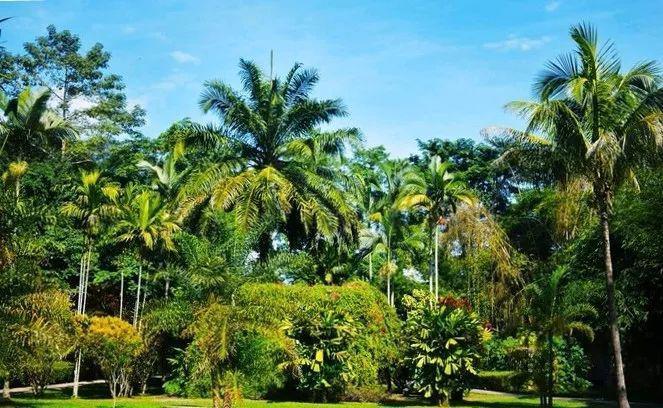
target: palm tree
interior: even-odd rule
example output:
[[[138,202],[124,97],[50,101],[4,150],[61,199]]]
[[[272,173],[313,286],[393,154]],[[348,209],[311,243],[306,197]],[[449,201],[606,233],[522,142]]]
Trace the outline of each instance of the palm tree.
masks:
[[[330,241],[341,235],[352,236],[356,223],[356,214],[346,200],[332,172],[326,171],[326,166],[317,166],[325,156],[341,154],[345,143],[358,137],[357,130],[351,129],[324,132],[315,129],[320,125],[328,123],[334,118],[345,116],[346,112],[340,100],[319,100],[311,98],[310,94],[319,78],[316,70],[304,69],[296,63],[284,80],[266,77],[254,63],[240,59],[240,72],[244,93],[239,93],[223,82],[208,81],[199,102],[204,112],[214,111],[221,118],[225,134],[220,139],[238,152],[241,163],[238,171],[228,172],[228,162],[215,164],[200,172],[184,194],[194,198],[189,202],[200,202],[200,196],[208,196],[213,207],[235,210],[239,227],[245,231],[252,229],[265,219],[275,219],[276,225],[262,233],[259,244],[260,257],[264,260],[271,248],[271,240],[273,229],[285,229],[292,247],[298,232],[317,235]]]
[[[433,268],[429,275],[429,291],[439,297],[439,275],[438,270],[439,258],[438,254],[439,242],[439,232],[449,216],[455,211],[457,203],[462,201],[470,204],[474,201],[474,197],[466,186],[461,181],[455,180],[454,175],[448,171],[450,162],[442,162],[439,156],[433,155],[430,160],[426,170],[422,172],[417,167],[412,167],[404,174],[404,183],[398,202],[401,209],[420,209],[426,212],[426,222],[434,248]]]
[[[596,310],[589,304],[580,301],[564,294],[565,284],[564,280],[567,275],[567,267],[558,267],[544,280],[532,283],[528,287],[532,300],[528,314],[533,321],[533,326],[539,330],[539,349],[545,349],[545,375],[541,385],[541,407],[553,407],[554,375],[554,354],[553,343],[554,337],[578,332],[584,334],[592,341],[594,334],[593,329],[582,320],[596,315]]]
[[[2,141],[0,145],[0,154],[7,154],[10,159],[28,159],[45,155],[56,149],[64,151],[67,141],[72,139],[76,133],[72,125],[48,108],[47,104],[51,94],[49,90],[42,88],[35,90],[26,88],[10,101],[0,91],[0,107],[5,113],[0,128],[0,137]]]
[[[369,255],[371,263],[373,255],[384,256],[385,260],[379,270],[380,275],[386,278],[388,304],[393,305],[394,297],[391,286],[391,279],[398,269],[394,254],[397,244],[404,244],[404,240],[401,240],[404,225],[401,211],[398,207],[396,201],[402,189],[404,162],[400,161],[386,161],[379,166],[383,185],[379,193],[379,197],[372,206],[374,210],[368,217],[368,227],[360,231],[360,253]]]
[[[178,141],[163,159],[161,165],[152,164],[144,160],[138,163],[138,167],[144,169],[149,170],[152,174],[154,178],[153,183],[153,188],[160,193],[162,197],[170,203],[174,204],[180,189],[183,184],[186,177],[189,172],[188,169],[183,171],[178,171],[177,166],[185,152],[185,146],[182,141]]]
[[[134,188],[129,188],[127,202],[121,208],[122,213],[116,227],[119,241],[133,245],[136,249],[136,255],[139,266],[138,280],[133,322],[134,327],[138,325],[141,297],[142,273],[145,257],[157,248],[162,248],[168,251],[174,251],[173,234],[181,229],[175,219],[169,211],[161,197],[158,193],[151,191],[134,192]],[[146,292],[142,300],[145,305]]]
[[[659,87],[661,81],[660,70],[655,62],[642,62],[626,72],[621,72],[620,62],[611,42],[600,46],[596,30],[590,25],[582,24],[571,28],[570,33],[576,47],[575,51],[548,63],[546,70],[537,79],[534,88],[538,96],[536,101],[513,102],[506,106],[529,121],[525,132],[510,130],[506,132],[516,143],[515,151],[544,153],[551,161],[560,165],[555,171],[563,183],[580,179],[586,180],[594,195],[594,205],[599,214],[602,231],[609,324],[614,358],[618,401],[620,408],[629,407],[623,366],[618,317],[615,301],[615,286],[610,244],[610,223],[614,192],[627,181],[636,184],[635,170],[654,156],[663,143],[663,89]]]
[[[61,210],[63,214],[78,220],[85,236],[85,247],[82,253],[80,263],[77,308],[77,313],[84,314],[86,310],[87,291],[91,266],[92,251],[94,246],[95,239],[98,235],[105,221],[118,213],[115,203],[119,194],[119,187],[104,182],[100,172],[95,170],[90,172],[81,172],[81,183],[77,187],[77,196],[75,200],[64,205]],[[74,373],[73,397],[77,397],[81,360],[81,351],[77,349],[76,363]]]

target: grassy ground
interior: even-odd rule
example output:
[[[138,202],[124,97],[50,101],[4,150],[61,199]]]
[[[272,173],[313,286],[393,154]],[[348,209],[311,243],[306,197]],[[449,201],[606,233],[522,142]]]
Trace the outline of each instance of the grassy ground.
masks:
[[[101,385],[83,387],[81,398],[74,400],[70,399],[70,390],[58,391],[49,390],[43,398],[36,399],[29,395],[15,395],[12,401],[0,404],[3,407],[61,407],[82,408],[113,407],[113,401],[106,396],[105,386]],[[475,408],[517,408],[538,407],[538,398],[471,393],[463,403],[455,404],[454,407]],[[210,407],[212,402],[208,399],[190,399],[172,398],[156,395],[117,400],[117,407],[121,408]],[[357,403],[325,404],[325,408],[365,408],[388,407],[426,407],[427,405],[421,403],[407,402],[394,402],[381,404],[369,403]],[[319,407],[319,404],[289,402],[251,401],[246,400],[243,405],[244,408],[310,408]],[[555,407],[574,408],[605,408],[614,406],[613,404],[566,400],[559,400],[555,402]]]

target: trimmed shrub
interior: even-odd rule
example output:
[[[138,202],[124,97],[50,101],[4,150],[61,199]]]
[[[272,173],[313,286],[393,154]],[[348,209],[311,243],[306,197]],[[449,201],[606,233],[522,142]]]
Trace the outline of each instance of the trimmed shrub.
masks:
[[[524,372],[512,371],[483,371],[478,373],[476,384],[478,388],[486,389],[495,391],[512,392],[521,392],[526,391],[528,380],[529,382],[529,374]]]

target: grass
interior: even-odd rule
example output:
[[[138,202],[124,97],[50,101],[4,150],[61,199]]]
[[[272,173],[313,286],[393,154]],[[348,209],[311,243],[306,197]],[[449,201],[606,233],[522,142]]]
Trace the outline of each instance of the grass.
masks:
[[[70,390],[48,390],[44,396],[38,399],[26,394],[16,394],[10,402],[0,403],[1,407],[35,407],[92,408],[113,407],[113,401],[107,397],[105,385],[92,385],[82,388],[81,397],[75,400],[70,399]],[[150,395],[117,400],[116,408],[158,408],[211,407],[211,399],[194,399],[172,398],[160,395]],[[526,408],[538,406],[538,398],[534,397],[511,396],[476,393],[471,393],[464,402],[452,405],[456,407],[473,408]],[[407,407],[431,407],[421,402],[396,401],[391,403],[356,403],[324,404],[328,408],[350,408]],[[293,402],[256,401],[248,400],[243,403],[243,408],[319,408],[320,404]],[[614,404],[573,400],[557,400],[554,406],[565,408],[605,408],[615,406]],[[638,405],[632,404],[634,408]]]

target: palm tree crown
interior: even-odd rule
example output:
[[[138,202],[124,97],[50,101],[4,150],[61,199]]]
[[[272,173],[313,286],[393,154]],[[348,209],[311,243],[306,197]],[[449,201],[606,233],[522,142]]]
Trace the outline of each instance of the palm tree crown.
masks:
[[[342,155],[346,143],[359,137],[356,129],[345,129],[334,131],[320,131],[317,127],[347,113],[339,99],[316,100],[309,96],[319,78],[316,70],[304,69],[296,63],[284,80],[266,77],[254,63],[240,60],[240,73],[244,93],[239,93],[223,82],[211,81],[206,83],[200,102],[203,111],[217,113],[222,120],[224,136],[220,139],[236,148],[242,162],[238,171],[228,171],[227,162],[211,166],[195,177],[188,194],[194,196],[201,191],[208,195],[213,206],[236,210],[239,227],[247,231],[267,219],[277,224],[274,229],[286,229],[289,237],[301,232],[330,240],[354,234],[357,216],[346,200],[338,182],[329,170],[329,157]]]
[[[4,110],[5,117],[0,124],[0,137],[2,141],[0,148],[0,153],[4,153],[7,148],[11,146],[11,158],[21,158],[25,159],[44,155],[55,149],[64,149],[66,142],[74,137],[76,133],[72,125],[47,107],[48,101],[51,95],[49,89],[43,88],[35,90],[26,88],[10,101],[0,92],[0,109]]]

